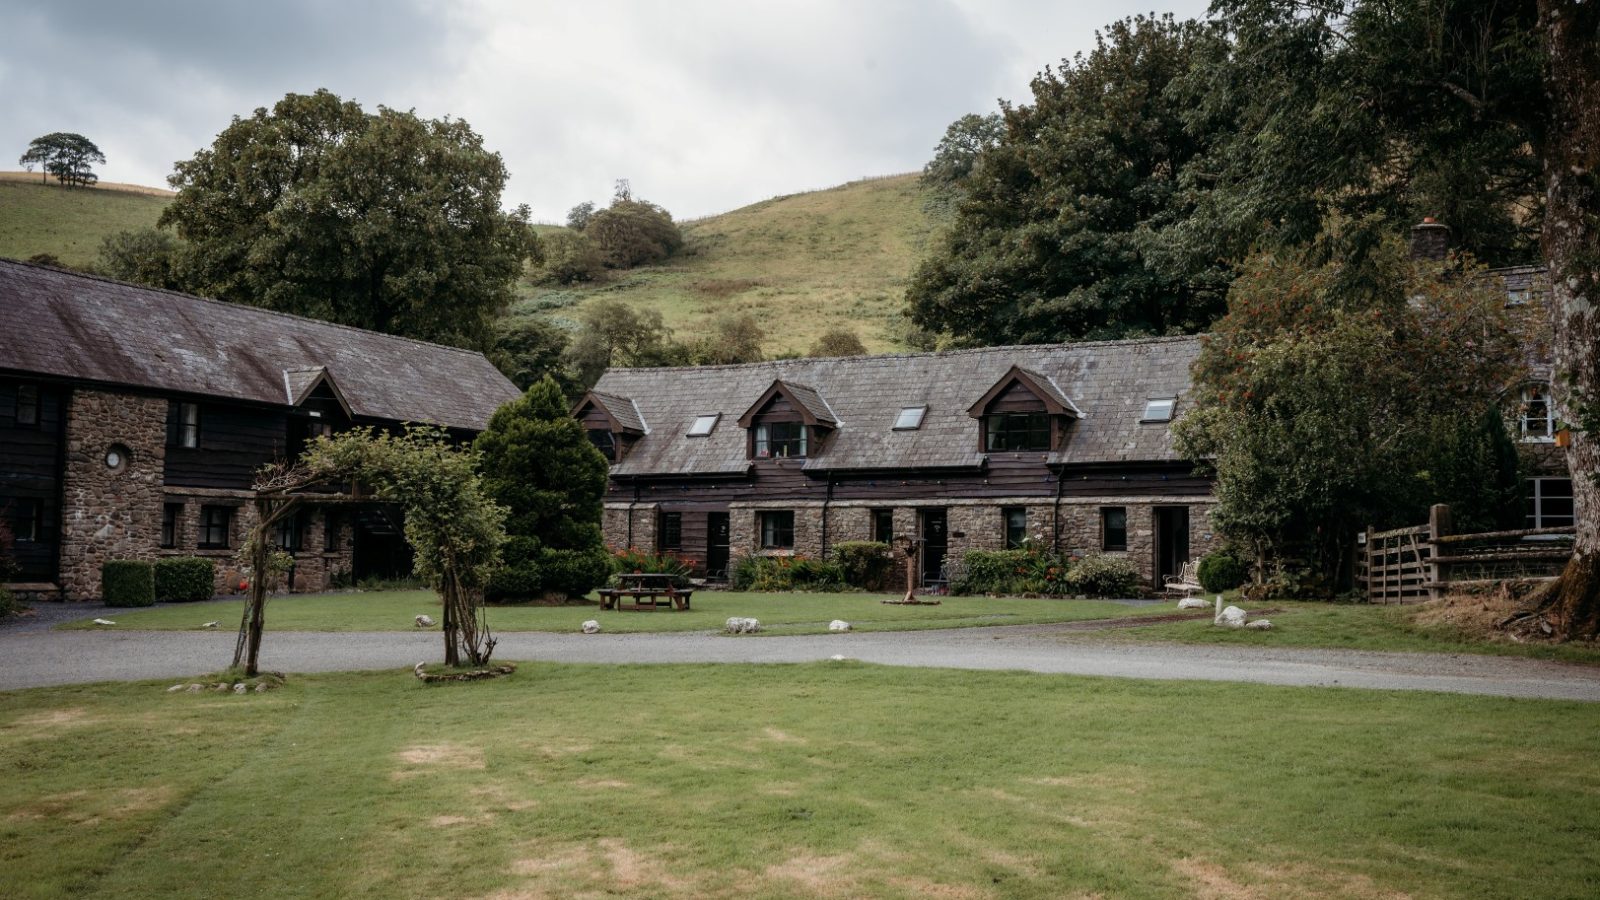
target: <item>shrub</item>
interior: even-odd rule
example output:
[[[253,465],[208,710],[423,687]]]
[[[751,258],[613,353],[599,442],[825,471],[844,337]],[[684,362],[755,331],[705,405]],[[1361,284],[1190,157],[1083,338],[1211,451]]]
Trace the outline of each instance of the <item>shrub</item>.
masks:
[[[892,580],[894,566],[890,546],[881,542],[861,541],[840,542],[832,548],[835,561],[841,570],[843,582],[847,585],[873,591],[886,589]]]
[[[1247,573],[1245,564],[1231,553],[1224,551],[1217,551],[1207,555],[1201,559],[1197,570],[1200,583],[1208,593],[1218,593],[1235,588],[1244,583]]]
[[[1013,594],[1028,593],[1059,594],[1067,591],[1066,580],[1072,566],[1063,556],[1037,547],[998,551],[970,550],[962,556],[962,574],[951,587],[954,592],[960,594]]]
[[[154,575],[154,566],[149,562],[134,560],[112,560],[102,564],[102,597],[106,606],[131,607],[153,606],[156,601]]]
[[[844,587],[844,572],[838,564],[802,556],[781,557],[748,556],[741,559],[734,567],[732,575],[733,586],[739,590],[764,592],[801,591],[838,591]]]
[[[1103,597],[1126,597],[1138,593],[1138,573],[1133,563],[1124,558],[1094,554],[1090,554],[1077,561],[1067,574],[1065,580],[1066,586],[1074,592]]]
[[[612,572],[617,574],[636,573],[661,573],[675,576],[674,583],[679,586],[687,585],[696,561],[671,552],[653,553],[631,548],[613,553],[610,560]]]
[[[17,611],[17,598],[12,596],[10,591],[6,589],[6,585],[0,584],[0,620],[8,616]]]
[[[191,602],[211,599],[214,594],[214,565],[211,560],[197,557],[176,557],[158,560],[154,565],[153,572],[155,599],[162,602]]]

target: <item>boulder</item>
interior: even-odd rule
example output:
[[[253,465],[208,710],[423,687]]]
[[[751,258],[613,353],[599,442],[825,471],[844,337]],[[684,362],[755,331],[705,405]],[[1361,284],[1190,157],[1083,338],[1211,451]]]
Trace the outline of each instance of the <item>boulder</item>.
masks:
[[[236,694],[244,694],[250,689],[245,683],[238,683],[233,686],[233,692]]]
[[[192,683],[187,685],[186,692],[193,693],[202,691],[204,689],[204,685],[197,683]]]
[[[182,691],[188,686],[182,682],[174,685],[167,689],[167,693],[172,693]]]
[[[207,629],[216,629],[219,625],[219,621],[211,621],[209,622],[203,623],[201,627]]]
[[[836,633],[848,632],[852,630],[851,624],[845,620],[835,620],[831,621],[828,627],[829,632]]]
[[[591,619],[583,622],[580,628],[584,634],[595,634],[601,631],[601,624],[596,620]]]
[[[420,629],[435,626],[435,621],[431,616],[424,614],[415,616],[414,621],[415,627]]]
[[[756,618],[736,617],[730,617],[725,623],[725,632],[732,634],[747,634],[760,632],[760,623]]]
[[[1270,620],[1263,619],[1249,622],[1244,627],[1249,629],[1260,630],[1271,630],[1273,626]]]
[[[1221,611],[1216,618],[1215,624],[1225,627],[1237,628],[1245,626],[1247,613],[1239,607],[1230,605]]]
[[[1202,598],[1194,597],[1189,597],[1181,600],[1177,603],[1177,608],[1181,610],[1198,609],[1205,609],[1212,605]]]
[[[836,655],[831,656],[829,660],[837,662],[846,660],[845,656],[838,654],[834,654]]]
[[[93,618],[93,624],[104,626],[114,626],[116,622],[102,618]]]
[[[257,693],[263,693],[271,689],[271,685],[266,682],[260,682],[255,685],[254,690]]]

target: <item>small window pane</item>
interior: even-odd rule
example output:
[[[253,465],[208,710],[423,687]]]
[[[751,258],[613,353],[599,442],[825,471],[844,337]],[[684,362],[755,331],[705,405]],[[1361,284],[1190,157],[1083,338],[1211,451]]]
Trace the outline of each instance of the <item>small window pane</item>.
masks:
[[[658,542],[658,551],[678,551],[682,549],[682,513],[672,512],[661,513],[659,525]]]
[[[17,385],[16,392],[15,424],[19,426],[30,426],[38,424],[38,387],[34,385]]]
[[[688,432],[688,436],[707,436],[712,432],[719,419],[719,415],[714,414],[712,415],[703,415],[696,417]]]
[[[894,430],[914,430],[919,429],[926,411],[926,406],[904,407],[898,413],[894,426]]]
[[[340,545],[341,519],[335,511],[329,511],[325,513],[323,552],[338,552]]]
[[[1148,399],[1142,421],[1153,422],[1163,422],[1172,420],[1175,398]]]
[[[1027,532],[1026,509],[1022,507],[1010,507],[1003,510],[1005,533],[1005,544],[1007,549],[1017,549],[1023,546],[1027,538]]]
[[[200,537],[199,543],[202,547],[214,549],[228,548],[229,536],[232,512],[231,508],[218,506],[206,506],[201,508]]]
[[[893,513],[892,509],[878,509],[872,511],[873,521],[873,540],[885,544],[892,544],[894,540]]]
[[[161,548],[173,548],[177,547],[178,529],[178,524],[183,506],[179,504],[168,503],[163,505],[163,516],[161,530]]]
[[[794,513],[789,511],[760,512],[761,546],[765,549],[788,549],[794,547]]]
[[[605,457],[609,461],[616,462],[614,438],[610,431],[602,429],[588,429],[587,433],[590,441]]]
[[[1554,434],[1553,408],[1548,391],[1540,387],[1531,387],[1523,390],[1520,420],[1521,436],[1527,440],[1547,440],[1553,438]]]
[[[1032,413],[1008,413],[986,416],[985,447],[987,452],[1025,451],[1048,451],[1051,445],[1050,418],[1045,412]]]
[[[179,403],[176,424],[175,442],[178,447],[192,449],[199,448],[200,416],[198,404],[192,403]]]
[[[1102,549],[1109,551],[1121,551],[1127,549],[1127,516],[1126,509],[1121,507],[1102,508],[1102,528],[1103,542]]]
[[[800,422],[790,423],[774,423],[757,425],[755,435],[755,454],[757,458],[773,458],[806,457],[807,428]]]

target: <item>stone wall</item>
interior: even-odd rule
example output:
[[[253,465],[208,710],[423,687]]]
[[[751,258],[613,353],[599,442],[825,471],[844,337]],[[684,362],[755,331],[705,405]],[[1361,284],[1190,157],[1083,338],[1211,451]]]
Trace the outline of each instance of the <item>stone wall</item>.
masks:
[[[613,551],[635,549],[655,553],[659,504],[651,502],[634,503],[607,503],[604,507],[602,517],[603,538],[607,547]],[[632,523],[631,532],[629,527],[630,507]]]
[[[101,564],[112,559],[155,559],[160,536],[162,491],[165,462],[165,431],[168,403],[165,399],[83,389],[73,391],[68,411],[61,525],[60,578],[63,599],[77,601],[99,599]],[[107,455],[115,448],[122,460],[118,467],[107,466]]]
[[[218,595],[238,594],[249,575],[238,554],[256,520],[256,512],[249,492],[168,488],[163,503],[181,504],[176,546],[159,550],[157,555],[165,557],[193,556],[212,560],[215,567],[215,590]],[[340,533],[337,549],[331,552],[323,552],[328,510],[310,508],[301,550],[295,553],[294,593],[324,592],[332,588],[334,576],[353,571],[354,525],[347,519],[339,523]],[[231,507],[228,547],[224,549],[199,547],[199,525],[202,507],[213,505]]]

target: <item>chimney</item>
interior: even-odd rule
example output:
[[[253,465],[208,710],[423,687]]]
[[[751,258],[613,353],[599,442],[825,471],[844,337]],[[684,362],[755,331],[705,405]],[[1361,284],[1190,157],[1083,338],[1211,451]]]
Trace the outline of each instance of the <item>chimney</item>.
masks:
[[[1424,218],[1421,223],[1412,226],[1410,233],[1410,258],[1414,260],[1424,259],[1438,261],[1442,260],[1446,257],[1451,241],[1451,229],[1430,216]]]

